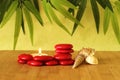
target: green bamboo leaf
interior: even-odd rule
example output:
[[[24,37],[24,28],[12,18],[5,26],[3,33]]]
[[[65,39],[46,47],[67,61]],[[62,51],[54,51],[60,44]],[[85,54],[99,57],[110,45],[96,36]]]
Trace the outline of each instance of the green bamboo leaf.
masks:
[[[4,0],[1,0],[2,3]],[[0,4],[1,4],[1,3],[0,2]]]
[[[97,5],[96,0],[90,0],[91,4],[94,17],[96,25],[97,33],[99,33],[99,27],[100,19],[99,10]]]
[[[71,8],[69,8],[68,11],[70,13],[74,16],[75,14],[75,10]]]
[[[75,6],[78,6],[80,4],[81,0],[67,0]]]
[[[13,1],[8,10],[6,14],[1,23],[0,29],[1,28],[2,28],[10,18],[12,16],[16,9],[18,5],[18,1],[14,0],[16,1]]]
[[[60,4],[55,0],[51,0],[51,2],[56,9],[63,15],[73,21],[76,19],[63,7],[59,5],[62,5]],[[77,23],[79,23],[78,20]]]
[[[110,1],[108,0],[97,0],[97,1],[100,5],[101,7],[105,9],[107,6],[112,12],[113,10],[113,9]]]
[[[61,23],[57,16],[52,9],[51,5],[49,4],[47,4],[48,9],[49,13],[55,22],[57,24],[64,30],[69,34],[70,34],[70,33],[66,27]]]
[[[39,11],[39,4],[38,0],[33,0],[34,5],[37,10]]]
[[[113,9],[110,1],[109,0],[105,0],[106,5],[113,13]]]
[[[120,1],[115,1],[115,5],[119,14],[120,14]]]
[[[75,10],[71,8],[69,8],[68,11],[70,13],[74,16],[75,14]],[[75,6],[76,6],[76,2],[75,4],[74,0],[68,0],[69,2]]]
[[[53,0],[51,0],[51,1],[54,6],[59,12],[70,20],[78,24],[83,27],[83,25],[75,18],[63,7],[62,6],[61,7],[59,3]]]
[[[32,45],[33,45],[33,22],[31,16],[29,12],[29,10],[26,10],[28,9],[24,7],[24,12],[28,26],[30,35],[30,37]]]
[[[105,9],[104,16],[103,25],[104,33],[105,35],[107,31],[109,26],[111,16],[111,12],[109,8],[107,6]]]
[[[25,34],[25,29],[24,22],[23,13],[22,15],[22,21],[21,25],[23,33]]]
[[[70,2],[71,2],[73,5],[76,0],[67,0]]]
[[[76,6],[73,5],[73,4],[66,0],[51,0],[52,2],[56,2],[60,4],[58,5],[63,5],[70,8],[75,9],[77,9]]]
[[[39,22],[42,26],[43,25],[43,21],[39,13],[39,11],[37,11],[37,10],[30,1],[26,0],[24,2],[24,6],[30,11],[31,11],[36,18]]]
[[[75,6],[77,6],[81,5],[80,1],[81,3],[81,0],[67,0]],[[71,12],[74,17],[75,12],[76,11],[72,8],[69,8],[68,11],[70,14]]]
[[[2,21],[6,11],[7,11],[12,1],[10,0],[2,0],[0,3],[0,24],[1,22]]]
[[[16,46],[18,39],[20,31],[20,29],[22,21],[22,12],[20,7],[19,6],[16,10],[16,19],[15,26],[14,39],[14,45],[13,47],[15,50]]]
[[[112,16],[111,21],[112,19],[112,26],[116,37],[120,45],[120,32],[119,25],[117,17],[115,13],[113,13]]]
[[[48,1],[44,0],[42,2],[45,13],[50,22],[52,22],[52,21],[49,15],[47,5],[46,7],[47,2]]]
[[[100,5],[101,7],[105,9],[106,7],[106,5],[105,0],[97,0],[97,1]]]
[[[87,1],[88,0],[81,0],[80,4],[81,3],[79,6],[79,8],[77,12],[76,19],[80,21],[82,17],[86,7]],[[79,25],[75,23],[72,31],[72,35],[73,35],[78,26]]]

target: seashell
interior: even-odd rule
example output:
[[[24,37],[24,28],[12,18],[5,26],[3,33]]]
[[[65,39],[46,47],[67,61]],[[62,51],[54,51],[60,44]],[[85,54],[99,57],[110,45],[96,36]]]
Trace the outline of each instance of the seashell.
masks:
[[[90,56],[92,55],[89,56],[85,59],[87,63],[92,64],[98,64],[98,59],[94,56]]]
[[[80,54],[78,54],[77,57],[76,57],[73,65],[72,68],[76,68],[77,67],[84,61],[85,57],[84,55]]]
[[[92,57],[95,53],[95,50],[91,48],[82,48],[82,50],[80,50],[79,54],[82,54],[86,57],[91,55]]]

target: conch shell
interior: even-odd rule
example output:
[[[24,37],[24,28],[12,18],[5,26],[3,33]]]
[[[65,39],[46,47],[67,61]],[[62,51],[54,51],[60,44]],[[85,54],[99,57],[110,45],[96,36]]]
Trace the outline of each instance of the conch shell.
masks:
[[[91,55],[92,57],[95,53],[95,49],[89,48],[83,48],[82,51],[81,49],[79,54],[83,54],[86,58],[87,57]]]
[[[87,63],[92,64],[98,64],[98,61],[96,57],[94,57],[95,51],[94,49],[90,48],[84,48],[81,50],[80,51],[76,58],[75,57],[75,61],[72,68],[75,68],[78,67],[85,59]]]
[[[92,64],[98,64],[98,59],[94,56],[89,56],[85,59],[87,63]]]

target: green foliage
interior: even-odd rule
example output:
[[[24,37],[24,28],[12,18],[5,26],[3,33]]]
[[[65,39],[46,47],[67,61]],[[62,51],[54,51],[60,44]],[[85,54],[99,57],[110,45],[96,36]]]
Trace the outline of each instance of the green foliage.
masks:
[[[43,25],[43,21],[40,15],[39,14],[38,10],[35,8],[29,0],[25,0],[23,3],[24,6],[32,13],[33,13],[33,14],[39,22],[42,26]]]
[[[31,13],[32,13],[39,22],[42,26],[43,25],[43,21],[39,13],[37,2],[32,0],[33,1],[29,0],[2,0],[0,4],[0,14],[1,18],[0,16],[1,23],[0,21],[1,25],[0,23],[0,28],[4,27],[4,26],[14,13],[16,12],[15,28],[14,33],[14,43],[13,47],[15,50],[18,39],[20,31],[20,29],[21,27],[24,34],[25,34],[24,18],[23,16],[25,13],[25,17],[29,28],[31,43],[33,44],[33,22],[31,16],[30,12]],[[7,5],[4,4],[7,2]]]
[[[30,14],[28,9],[24,6],[23,9],[25,16],[28,26],[30,35],[32,46],[33,44],[33,23],[32,18]]]
[[[116,14],[112,14],[112,15],[111,19],[112,17],[111,23],[112,21],[112,26],[116,37],[120,45],[120,31],[118,21]]]
[[[77,5],[77,3],[82,3],[77,6],[79,7],[77,11],[76,19],[80,21],[81,20],[85,10],[87,2],[87,0],[78,0],[80,2],[78,2],[73,5]],[[74,26],[72,31],[72,35],[73,35],[78,26],[78,24],[74,23]],[[71,9],[71,8],[70,7],[70,9]],[[73,11],[73,13],[74,13],[74,12]],[[77,1],[77,0],[76,0],[76,1]]]
[[[71,33],[68,31],[68,30],[60,21],[52,9],[51,5],[49,4],[47,4],[48,11],[54,21],[63,29],[69,34]]]
[[[104,33],[105,35],[108,29],[111,16],[112,13],[108,7],[106,7],[105,10],[104,14],[104,18],[103,25]]]
[[[97,1],[100,5],[102,7],[105,9],[107,6],[112,12],[113,10],[113,9],[110,1],[108,0],[97,0]]]
[[[40,11],[39,6],[43,8],[48,19],[51,23],[54,22],[65,31],[69,34],[72,35],[73,35],[77,28],[79,26],[83,27],[84,26],[80,23],[83,15],[84,15],[84,11],[86,10],[86,6],[88,2],[87,0],[41,0],[41,4],[37,3],[40,1],[36,0],[1,0],[0,3],[0,28],[4,27],[4,26],[14,13],[16,12],[15,28],[14,35],[14,44],[13,48],[15,49],[18,40],[20,29],[22,28],[23,33],[25,34],[24,18],[25,18],[28,25],[30,36],[31,42],[33,45],[33,33],[34,35],[33,29],[34,31],[33,22],[31,16],[31,12],[42,26],[44,25],[44,22],[40,14]],[[91,6],[91,7],[93,14],[96,26],[96,32],[100,32],[99,31],[100,18],[101,16],[99,12],[99,8],[98,5],[100,5],[104,11],[103,29],[105,35],[107,33],[109,26],[110,20],[112,23],[113,31],[114,31],[116,38],[120,44],[120,33],[118,20],[119,19],[115,16],[120,14],[120,1],[118,0],[117,0],[113,3],[112,4],[110,0],[90,0]],[[73,26],[72,33],[70,32],[69,31],[64,24],[63,22],[62,24],[55,11],[57,11],[67,18],[72,21],[74,25]],[[24,17],[23,16],[24,14]]]
[[[97,32],[99,33],[99,28],[100,18],[99,11],[96,0],[90,0],[93,13],[96,25]]]
[[[16,9],[18,5],[18,1],[13,1],[7,11],[6,15],[4,14],[5,15],[1,23],[0,29],[1,28],[2,28],[11,17],[16,10]]]
[[[7,11],[11,4],[12,0],[1,0],[0,5],[0,24],[1,22],[2,21],[6,11]]]
[[[20,29],[22,21],[22,12],[20,7],[19,6],[16,10],[16,18],[15,25],[14,38],[14,44],[13,48],[15,49],[18,38],[19,37]]]
[[[108,30],[110,21],[111,21],[113,30],[115,34],[117,40],[120,45],[120,32],[118,19],[120,19],[116,16],[120,14],[119,11],[120,13],[120,1],[115,1],[113,7],[115,8],[111,9],[111,8],[107,6],[105,9],[104,17],[103,26],[104,34],[106,34]]]

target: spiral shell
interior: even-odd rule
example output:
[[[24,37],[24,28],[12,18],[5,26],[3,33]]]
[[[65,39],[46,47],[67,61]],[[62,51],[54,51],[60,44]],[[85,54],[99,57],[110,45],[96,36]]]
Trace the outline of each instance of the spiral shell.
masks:
[[[84,55],[80,54],[76,56],[78,57],[75,58],[75,61],[72,67],[72,68],[76,68],[77,67],[84,61],[85,57]]]

